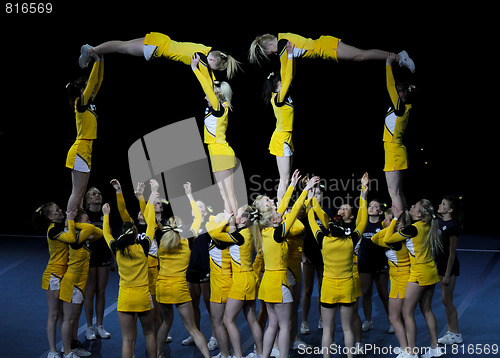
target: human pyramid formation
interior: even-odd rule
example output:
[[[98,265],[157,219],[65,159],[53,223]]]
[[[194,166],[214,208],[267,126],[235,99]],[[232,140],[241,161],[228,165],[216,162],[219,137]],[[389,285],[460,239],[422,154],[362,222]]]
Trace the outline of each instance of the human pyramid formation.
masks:
[[[62,333],[64,357],[89,355],[84,349],[72,347],[84,296],[93,244],[104,241],[116,258],[120,279],[117,311],[122,331],[122,357],[133,357],[136,338],[136,320],[140,318],[149,357],[161,357],[173,320],[174,303],[191,338],[205,358],[210,356],[209,350],[219,346],[219,357],[243,357],[236,317],[243,308],[255,342],[255,350],[246,357],[288,356],[291,344],[295,350],[302,343],[298,337],[298,304],[300,300],[302,251],[314,243],[320,257],[323,276],[321,288],[322,355],[329,358],[336,312],[340,310],[347,357],[362,353],[361,331],[371,327],[371,300],[366,322],[362,325],[358,313],[358,298],[371,290],[376,264],[369,245],[382,246],[382,267],[390,266],[391,292],[385,295],[385,308],[401,348],[397,357],[418,357],[414,308],[421,301],[431,340],[431,348],[422,356],[435,357],[442,355],[437,339],[437,323],[430,306],[435,283],[445,280],[445,286],[456,279],[458,259],[450,264],[448,246],[458,238],[460,201],[446,196],[436,213],[428,200],[420,200],[408,210],[402,190],[402,172],[408,167],[406,151],[402,139],[411,109],[415,86],[394,80],[392,68],[394,61],[414,73],[415,65],[404,50],[397,54],[379,50],[362,50],[351,46],[332,36],[323,36],[315,40],[288,33],[261,35],[252,42],[249,53],[250,62],[259,64],[263,59],[275,55],[279,56],[280,68],[266,77],[263,96],[272,106],[277,122],[269,147],[270,153],[276,157],[280,179],[276,202],[261,194],[251,205],[238,206],[233,187],[234,152],[225,139],[232,96],[230,83],[216,80],[215,71],[225,71],[229,81],[241,64],[230,55],[201,44],[174,41],[164,34],[148,33],[145,37],[129,41],[109,41],[97,46],[82,45],[79,63],[82,69],[95,60],[89,79],[83,77],[67,85],[70,102],[75,108],[78,137],[68,153],[66,166],[71,169],[73,186],[66,214],[54,203],[45,203],[34,212],[34,222],[47,228],[50,259],[43,276],[49,309],[48,333],[50,349],[48,357],[58,357],[55,340],[59,308],[63,310]],[[91,220],[82,207],[91,169],[92,141],[97,138],[97,118],[94,101],[103,80],[105,54],[120,53],[152,59],[162,57],[189,65],[206,95],[207,107],[204,122],[204,140],[208,147],[212,168],[224,202],[224,212],[206,219],[208,206],[194,200],[190,182],[183,185],[194,217],[189,231],[182,228],[181,221],[159,197],[157,182],[152,178],[150,200],[143,199],[144,183],[139,183],[135,192],[141,207],[136,223],[127,211],[120,183],[115,179],[110,182],[116,190],[117,207],[123,222],[122,232],[116,239],[111,233],[109,221],[110,205],[94,202],[94,211],[102,211],[102,219]],[[300,58],[320,58],[337,61],[386,60],[387,88],[393,105],[387,113],[384,126],[385,170],[392,207],[384,213],[381,203],[375,200],[367,204],[368,174],[363,175],[359,211],[356,219],[353,207],[343,206],[337,216],[330,216],[321,208],[320,177],[302,178],[303,191],[289,211],[288,206],[295,188],[301,179],[299,171],[291,172],[294,148],[292,139],[294,108],[289,92],[295,61]],[[199,329],[199,308],[191,304],[193,297],[199,302],[200,292],[208,289],[210,299],[209,308],[214,334],[208,343]],[[458,323],[449,318],[450,331],[439,343],[459,343]],[[314,267],[307,258],[303,264],[304,279],[306,269],[314,275]],[[307,314],[301,325],[301,334],[309,333]],[[256,314],[256,298],[264,302],[258,320]],[[90,323],[86,338],[96,339]],[[87,194],[88,209],[94,191],[93,187]],[[362,281],[369,282],[369,288],[362,287]]]

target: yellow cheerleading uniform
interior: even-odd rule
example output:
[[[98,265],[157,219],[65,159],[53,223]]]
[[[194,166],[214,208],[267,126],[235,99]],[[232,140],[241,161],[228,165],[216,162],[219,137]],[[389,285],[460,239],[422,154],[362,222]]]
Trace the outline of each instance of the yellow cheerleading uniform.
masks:
[[[361,219],[354,232],[347,236],[335,237],[330,234],[325,237],[315,218],[315,212],[319,216],[323,225],[328,225],[325,221],[326,215],[315,198],[313,198],[313,210],[309,210],[308,216],[308,220],[315,237],[321,248],[324,264],[323,282],[320,297],[320,302],[328,304],[334,304],[343,303],[347,304],[355,302],[357,298],[354,279],[353,278],[353,257],[354,253],[353,240],[361,238],[366,226],[367,222],[366,199],[360,199],[360,206],[359,210],[362,215]]]
[[[90,250],[88,246],[88,242],[103,238],[103,231],[91,224],[83,223],[76,223],[75,225],[77,229],[81,230],[77,236],[78,243],[72,244],[69,245],[69,253],[66,273],[61,281],[61,288],[59,296],[60,299],[67,302],[72,302],[72,296],[75,289],[79,290],[84,297],[88,275],[90,256]]]
[[[196,237],[201,225],[202,218],[198,207],[193,200],[190,203],[194,216],[194,220],[190,228],[190,238],[185,238],[181,237],[180,244],[175,248],[168,250],[164,248],[160,242],[158,249],[159,264],[160,268],[158,274],[156,286],[156,297],[157,301],[163,304],[179,304],[191,301],[191,298],[187,284],[186,277],[186,273],[189,263],[191,252],[191,243]],[[154,212],[153,208],[149,209]]]
[[[228,124],[228,117],[229,109],[226,102],[220,102],[214,91],[212,82],[204,76],[198,68],[192,72],[194,72],[211,104],[206,110],[204,121],[204,143],[208,144],[208,149],[212,166],[212,171],[217,172],[233,168],[236,162],[235,158],[235,154],[233,150],[226,141],[226,132]]]
[[[227,222],[225,221],[219,224],[212,222],[207,223],[207,230],[212,238],[217,241],[226,242],[233,244],[228,247],[231,262],[232,280],[232,284],[226,297],[238,300],[255,300],[256,296],[256,283],[258,279],[256,274],[253,269],[252,261],[252,257],[254,246],[250,230],[246,228],[232,234],[220,229],[227,227]]]
[[[152,58],[164,57],[170,60],[181,62],[187,65],[191,65],[191,59],[193,54],[198,52],[204,55],[208,55],[212,48],[201,44],[186,42],[178,42],[173,40],[167,35],[155,32],[151,32],[145,36],[144,45],[151,45],[156,47],[156,49],[153,53]]]
[[[102,83],[104,71],[104,61],[102,60],[94,63],[87,85],[82,96],[75,101],[75,110],[77,133],[76,140],[68,152],[66,162],[66,167],[74,170],[75,162],[77,155],[87,165],[89,170],[91,169],[92,141],[97,138],[97,116],[91,95],[96,96]]]
[[[296,284],[300,284],[302,279],[301,272],[301,267],[303,246],[305,234],[305,227],[300,220],[295,220],[286,239],[288,246],[288,272],[292,274],[295,279]]]
[[[149,290],[148,283],[147,253],[154,234],[155,224],[154,209],[151,208],[149,215],[145,218],[148,225],[145,239],[128,246],[122,252],[116,250],[116,241],[111,234],[109,223],[109,215],[104,215],[103,228],[104,236],[107,243],[110,248],[115,254],[120,278],[117,311],[122,312],[144,312],[152,309],[152,302]],[[154,204],[147,204],[152,207]]]
[[[158,266],[159,262],[157,253],[158,249],[156,240],[152,239],[150,247],[148,253],[148,268],[149,290],[152,296],[156,295],[156,284],[158,273]],[[134,222],[128,212],[126,208],[124,197],[122,191],[116,194],[117,205],[122,222]],[[141,211],[144,218],[147,215],[146,210],[146,204],[142,195],[139,201]],[[144,239],[143,234],[138,233],[138,240]]]
[[[283,286],[289,289],[287,276],[288,262],[288,245],[286,238],[300,210],[301,210],[307,195],[307,190],[304,190],[295,203],[291,211],[281,223],[278,227],[269,227],[262,230],[262,248],[265,270],[259,289],[258,298],[266,302],[273,303],[283,303],[283,296],[281,288]],[[282,202],[285,201],[286,192]],[[292,190],[289,186],[288,193]],[[283,206],[280,203],[280,208]]]
[[[389,108],[385,118],[384,132],[383,136],[385,156],[385,162],[384,171],[388,171],[403,170],[408,168],[408,164],[406,147],[402,143],[402,138],[407,125],[410,111],[412,107],[411,104],[404,104],[398,95],[391,65],[386,66],[387,88],[393,107]]]
[[[404,298],[407,285],[410,275],[410,263],[409,254],[406,246],[400,243],[398,246],[390,245],[390,246],[385,242],[385,238],[389,238],[393,235],[395,226],[397,222],[397,219],[393,219],[388,227],[376,233],[371,239],[377,245],[388,248],[389,249],[385,252],[388,259],[389,267],[389,274],[391,283],[390,288],[389,298]]]
[[[282,84],[279,92],[274,93],[270,101],[276,118],[276,127],[271,139],[269,146],[269,150],[272,155],[283,157],[284,153],[284,145],[288,146],[289,150],[293,153],[294,147],[293,149],[292,135],[294,116],[294,106],[288,92],[293,76],[293,56],[288,56],[286,69],[284,75],[281,79]]]
[[[388,244],[404,241],[408,250],[410,261],[410,276],[407,282],[415,282],[419,284],[419,286],[427,286],[439,282],[439,278],[436,266],[431,253],[430,241],[428,240],[429,236],[430,224],[419,221],[393,234],[391,237],[385,238],[385,242]]]
[[[216,218],[212,215],[206,225],[207,231],[212,238],[212,242],[209,248],[210,266],[210,285],[211,291],[210,302],[219,303],[224,303],[226,302],[233,283],[231,256],[228,247],[228,243],[232,242],[237,243],[239,239],[233,234],[223,232],[227,222],[217,223],[213,220]],[[227,239],[223,239],[225,235]]]
[[[49,260],[42,277],[42,288],[46,290],[50,290],[50,284],[51,278],[61,280],[63,277],[67,269],[69,244],[77,242],[77,238],[75,230],[75,224],[73,220],[68,220],[68,231],[65,231],[65,224],[51,223],[47,231],[47,240],[49,252]]]
[[[283,40],[282,45],[286,53],[286,41],[290,41],[295,48],[294,51],[294,57],[309,58],[320,58],[330,60],[338,61],[337,56],[337,49],[338,45],[341,40],[332,36],[322,36],[318,39],[314,39],[302,37],[302,36],[290,33],[278,33],[278,41]],[[279,53],[280,57],[282,57],[283,51],[282,49]]]

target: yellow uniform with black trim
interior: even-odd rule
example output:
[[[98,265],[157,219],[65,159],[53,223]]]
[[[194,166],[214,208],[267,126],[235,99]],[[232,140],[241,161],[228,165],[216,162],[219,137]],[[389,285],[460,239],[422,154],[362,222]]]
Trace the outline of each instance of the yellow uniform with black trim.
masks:
[[[179,304],[191,301],[191,298],[186,279],[186,273],[189,263],[191,253],[190,242],[195,239],[199,230],[201,225],[202,217],[198,207],[194,201],[189,202],[194,216],[194,220],[190,229],[190,238],[181,238],[179,246],[173,249],[168,250],[164,248],[160,242],[158,249],[159,264],[160,268],[158,274],[156,286],[156,299],[159,303],[168,304]]]
[[[212,82],[203,75],[199,68],[193,71],[200,83],[204,92],[210,101],[210,105],[206,110],[204,120],[204,143],[208,144],[208,149],[212,166],[212,171],[217,172],[233,168],[236,162],[235,158],[235,154],[233,150],[226,141],[226,132],[228,124],[228,117],[229,109],[227,103],[220,101],[214,91]]]
[[[296,283],[300,285],[302,277],[301,274],[301,270],[302,254],[305,234],[305,227],[300,220],[295,220],[289,233],[286,238],[288,246],[288,272],[292,274],[295,279]]]
[[[103,238],[103,231],[91,224],[85,223],[76,223],[75,226],[80,231],[77,235],[77,239],[78,243],[70,244],[69,247],[69,253],[66,273],[61,281],[61,288],[59,298],[63,301],[72,302],[72,298],[74,289],[79,290],[83,296],[85,296],[85,292],[89,268],[90,254],[90,250],[88,246],[88,242]]]
[[[321,249],[324,265],[323,280],[320,297],[320,302],[327,304],[336,304],[343,303],[347,304],[355,302],[357,298],[353,273],[353,257],[354,253],[353,240],[353,235],[360,239],[366,227],[367,221],[366,199],[360,199],[360,207],[361,219],[354,232],[347,236],[337,237],[329,235],[325,236],[319,226],[315,218],[315,212],[325,227],[328,227],[327,216],[324,212],[315,198],[313,198],[313,209],[308,212],[308,220],[315,237]]]
[[[278,227],[269,227],[262,230],[262,246],[263,258],[265,266],[265,271],[260,286],[258,294],[258,298],[269,303],[283,303],[282,285],[289,289],[287,276],[288,262],[288,245],[286,238],[300,210],[301,210],[307,195],[307,190],[304,190],[299,197],[290,212]]]
[[[145,239],[134,243],[125,248],[123,252],[116,250],[116,241],[111,234],[109,223],[109,215],[104,215],[103,228],[104,236],[107,243],[111,250],[115,253],[118,266],[118,272],[120,277],[118,299],[117,311],[122,312],[144,312],[154,308],[149,290],[148,279],[148,268],[147,253],[153,237],[154,239],[155,220],[153,204],[151,202],[150,207],[150,212],[145,219],[148,225]]]
[[[269,150],[272,155],[283,157],[284,153],[284,145],[288,146],[290,151],[293,153],[294,149],[292,140],[292,136],[294,116],[294,108],[292,100],[288,93],[293,77],[293,57],[288,55],[287,62],[287,66],[284,75],[281,80],[282,84],[279,92],[273,94],[270,101],[276,118],[276,127],[271,138],[269,146]]]
[[[411,104],[404,104],[398,94],[391,64],[386,67],[387,88],[393,107],[389,108],[385,118],[384,132],[383,136],[385,156],[385,162],[384,171],[388,171],[403,170],[408,168],[407,148],[403,145],[402,140],[404,132],[407,126],[410,111],[412,107]]]
[[[371,239],[377,245],[388,248],[389,249],[385,252],[388,259],[389,267],[389,273],[391,285],[390,286],[389,298],[404,298],[407,285],[410,275],[410,262],[408,250],[405,245],[401,243],[396,247],[393,245],[388,245],[385,241],[385,239],[391,237],[394,233],[394,229],[398,219],[393,219],[388,227],[376,233]]]
[[[222,241],[226,243],[232,241],[236,242],[236,239],[233,240],[232,235],[228,233],[224,233],[225,223],[217,223],[214,216],[210,216],[209,220],[206,225],[206,229],[212,239],[209,249],[210,265],[210,285],[211,291],[210,302],[219,303],[224,303],[226,302],[233,283],[231,258],[227,244],[219,245],[219,241],[223,235],[227,235],[228,239]]]
[[[90,171],[91,168],[91,161],[93,140],[97,138],[97,115],[95,111],[95,106],[92,100],[92,96],[96,96],[102,83],[104,71],[104,61],[101,60],[94,63],[87,85],[82,96],[75,101],[75,112],[77,132],[77,136],[76,140],[68,152],[66,162],[66,168],[74,169],[75,161],[77,156],[86,163]]]
[[[429,236],[430,224],[419,221],[393,234],[391,237],[385,239],[385,243],[389,244],[404,241],[408,250],[410,261],[410,276],[407,282],[415,282],[419,284],[419,286],[427,286],[439,282],[439,278],[437,270],[431,251],[431,247],[428,238]]]
[[[322,59],[338,61],[337,56],[337,52],[338,44],[341,40],[335,37],[327,35],[321,36],[317,39],[306,38],[292,33],[278,33],[278,42],[284,40],[279,48],[284,47],[286,52],[286,41],[290,41],[294,47],[294,57],[307,58],[322,58]],[[279,51],[279,55],[282,56],[282,51]]]
[[[75,230],[75,224],[73,220],[68,220],[68,231],[65,231],[65,227],[64,224],[54,223],[50,224],[47,231],[47,240],[49,252],[49,260],[45,270],[42,276],[42,288],[45,290],[49,290],[51,277],[61,280],[66,272],[67,271],[68,257],[69,244],[76,242],[77,238]]]
[[[214,221],[207,223],[207,230],[214,241],[215,240],[231,244],[228,248],[231,261],[232,282],[229,292],[227,292],[227,298],[231,298],[237,300],[255,300],[256,296],[256,283],[258,279],[256,274],[253,269],[252,261],[252,257],[254,246],[251,233],[248,228],[243,229],[238,232],[232,234],[224,230],[227,228],[227,222],[215,223]],[[228,264],[224,261],[223,265]]]

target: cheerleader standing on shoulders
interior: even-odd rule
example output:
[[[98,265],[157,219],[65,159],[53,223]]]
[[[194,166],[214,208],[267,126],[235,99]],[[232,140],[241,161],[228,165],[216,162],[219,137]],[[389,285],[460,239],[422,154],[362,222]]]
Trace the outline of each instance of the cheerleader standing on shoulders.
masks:
[[[447,333],[442,337],[437,340],[442,344],[459,344],[463,342],[462,335],[459,330],[457,310],[453,302],[453,294],[457,278],[460,273],[460,265],[456,251],[458,244],[459,235],[462,228],[463,216],[462,205],[460,199],[454,196],[445,196],[438,208],[438,213],[442,216],[439,220],[439,226],[441,233],[441,237],[443,244],[443,251],[436,253],[435,257],[440,283],[442,294],[442,301],[445,307],[448,327]]]
[[[406,82],[396,82],[394,78],[392,64],[396,57],[393,53],[387,57],[386,66],[386,74],[387,88],[392,104],[387,113],[385,119],[384,132],[383,136],[385,157],[385,163],[384,170],[389,192],[392,202],[392,206],[398,211],[404,210],[407,205],[402,189],[403,170],[408,169],[408,164],[406,147],[402,143],[402,138],[408,122],[410,112],[412,108],[411,102],[412,98],[412,94],[415,90],[415,86],[411,85]]]
[[[137,239],[137,228],[131,221],[124,222],[122,228],[122,234],[118,239],[114,239],[111,233],[109,221],[110,208],[109,204],[103,205],[104,222],[103,226],[104,236],[111,250],[115,253],[119,270],[120,279],[117,312],[122,332],[122,358],[133,358],[137,335],[137,317],[140,321],[146,342],[146,349],[149,357],[156,357],[156,339],[154,327],[154,321],[153,304],[149,290],[148,269],[148,253],[155,230],[155,219],[152,204],[158,195],[158,183],[151,179],[151,194],[148,204],[150,208],[149,214],[146,218],[147,226],[146,237],[142,240]]]
[[[32,222],[36,228],[41,229],[48,226],[46,233],[50,257],[46,268],[42,277],[42,287],[46,292],[48,307],[47,333],[50,349],[47,358],[52,358],[59,357],[56,346],[56,331],[61,307],[63,308],[64,320],[61,326],[61,333],[65,358],[75,357],[71,350],[71,304],[62,306],[59,297],[61,285],[61,281],[67,270],[69,244],[73,244],[77,242],[74,219],[77,213],[76,209],[71,212],[67,212],[65,217],[63,212],[57,204],[50,202],[40,206],[33,215]],[[65,229],[65,219],[67,219],[68,230]]]
[[[237,201],[234,191],[233,178],[233,169],[236,163],[235,154],[233,150],[226,141],[226,133],[228,122],[228,114],[231,107],[232,90],[227,82],[212,82],[203,75],[199,68],[200,55],[194,54],[191,63],[191,67],[202,87],[205,94],[208,105],[205,116],[204,123],[204,141],[208,146],[209,153],[212,167],[222,197],[224,201],[225,211],[236,216],[236,212],[238,208]]]
[[[271,73],[267,78],[264,85],[263,98],[266,103],[271,103],[276,119],[276,128],[272,136],[269,146],[270,153],[276,157],[277,164],[280,178],[277,195],[277,199],[278,205],[281,200],[285,192],[288,183],[290,179],[293,154],[294,150],[292,140],[292,135],[294,115],[294,107],[291,99],[289,95],[289,89],[293,76],[294,69],[293,66],[293,48],[289,41],[286,48],[287,52],[287,65],[284,77]]]
[[[187,284],[186,273],[189,263],[192,245],[198,234],[202,220],[200,212],[191,192],[191,183],[185,183],[184,188],[191,205],[194,216],[194,220],[189,232],[185,234],[188,238],[181,236],[182,231],[180,227],[179,219],[173,216],[169,218],[163,228],[163,232],[158,248],[158,254],[160,265],[156,288],[156,298],[159,303],[163,322],[158,332],[157,339],[157,349],[158,357],[164,357],[163,353],[165,342],[173,320],[170,316],[173,314],[172,305],[175,304],[186,329],[205,358],[210,357],[206,339],[196,326],[192,301]]]
[[[442,356],[444,352],[438,347],[437,328],[437,322],[431,306],[435,285],[439,280],[438,273],[432,255],[432,251],[442,250],[442,245],[438,230],[438,221],[434,213],[434,208],[428,200],[422,199],[411,207],[409,211],[413,224],[404,228],[384,241],[388,244],[404,241],[410,254],[410,275],[406,289],[402,310],[409,350],[407,357],[418,357],[416,343],[417,329],[414,314],[417,303],[419,303],[426,322],[430,337],[431,349],[421,357],[425,358]]]
[[[294,205],[289,215],[283,220],[282,215],[278,213],[274,202],[267,196],[258,196],[252,205],[252,210],[250,220],[251,230],[257,252],[262,250],[265,267],[265,271],[260,285],[258,297],[266,303],[269,320],[269,324],[263,338],[263,358],[269,358],[279,328],[280,331],[278,342],[280,356],[288,357],[290,344],[291,313],[293,301],[287,279],[288,259],[288,246],[286,242],[286,237],[306,198],[308,191],[319,181],[319,177],[313,177],[307,184],[304,190]]]
[[[366,172],[362,179],[362,191],[360,199],[360,221],[354,232],[347,234],[344,227],[328,222],[328,217],[321,208],[315,197],[312,198],[312,207],[309,211],[308,216],[310,226],[321,248],[324,262],[324,274],[320,298],[323,323],[322,349],[324,358],[331,357],[329,348],[333,341],[332,335],[337,309],[339,307],[340,311],[342,328],[344,333],[344,344],[348,350],[347,357],[353,357],[354,339],[352,325],[355,303],[357,299],[352,269],[354,252],[353,241],[359,240],[367,224],[367,215],[366,202],[368,178]],[[329,228],[329,232],[326,236],[316,221],[315,213],[324,226]]]
[[[77,136],[76,140],[68,152],[66,162],[66,167],[72,170],[72,192],[68,201],[67,210],[71,211],[79,208],[83,208],[83,199],[90,175],[91,165],[92,146],[93,140],[97,138],[97,116],[95,106],[93,102],[100,88],[103,79],[104,69],[104,62],[102,57],[95,56],[95,62],[89,78],[82,77],[70,83],[66,86],[71,104],[74,108],[76,118]]]

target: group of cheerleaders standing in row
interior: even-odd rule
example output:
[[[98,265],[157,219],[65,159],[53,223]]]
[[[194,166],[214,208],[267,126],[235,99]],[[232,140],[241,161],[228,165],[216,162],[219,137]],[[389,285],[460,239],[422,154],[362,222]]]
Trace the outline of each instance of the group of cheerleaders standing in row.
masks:
[[[329,358],[336,312],[340,311],[347,357],[360,353],[362,324],[356,309],[364,281],[372,285],[375,272],[362,269],[374,261],[365,241],[383,247],[392,287],[384,305],[401,349],[397,357],[417,357],[415,309],[419,302],[430,333],[431,347],[423,356],[434,357],[443,355],[437,344],[461,343],[456,310],[451,299],[459,267],[455,252],[460,224],[460,200],[445,196],[436,213],[429,200],[420,200],[408,210],[402,191],[402,173],[407,167],[407,157],[402,138],[409,116],[414,85],[394,80],[392,66],[395,61],[413,73],[416,67],[405,51],[396,54],[378,50],[359,50],[330,35],[313,40],[289,33],[258,36],[250,47],[250,62],[255,63],[277,54],[281,68],[266,77],[263,96],[272,106],[277,122],[268,150],[276,157],[280,180],[276,202],[260,194],[252,204],[239,207],[234,194],[232,178],[235,156],[225,137],[232,95],[230,84],[216,80],[214,71],[226,71],[230,80],[239,68],[239,62],[229,55],[200,44],[174,41],[164,34],[150,32],[145,37],[129,41],[110,41],[97,46],[82,45],[79,63],[83,69],[94,59],[90,77],[77,79],[66,86],[76,115],[77,139],[68,153],[66,166],[71,169],[73,186],[65,214],[55,202],[41,205],[34,214],[34,222],[46,228],[50,258],[42,280],[43,289],[47,290],[49,313],[47,328],[50,350],[48,357],[58,357],[55,340],[60,308],[63,313],[61,329],[64,357],[83,355],[83,350],[72,350],[71,339],[76,339],[79,317],[89,274],[90,248],[98,242],[106,243],[117,262],[120,281],[117,310],[122,332],[122,357],[133,357],[137,333],[136,322],[140,318],[149,357],[163,357],[163,350],[173,319],[174,303],[187,330],[204,357],[210,357],[207,341],[199,329],[199,310],[194,309],[186,275],[198,283],[210,281],[210,317],[220,350],[219,357],[243,357],[240,335],[234,321],[243,308],[255,342],[255,351],[247,356],[269,358],[276,342],[280,357],[288,357],[291,343],[297,340],[298,321],[297,314],[300,293],[302,246],[314,241],[321,252],[322,272],[320,310],[323,327],[322,355]],[[116,190],[117,207],[123,222],[122,232],[116,237],[112,235],[109,222],[110,206],[101,202],[102,219],[92,220],[82,207],[91,169],[92,141],[97,138],[97,118],[94,101],[103,80],[104,68],[103,54],[121,53],[153,59],[163,57],[189,65],[204,90],[208,104],[204,121],[204,140],[208,147],[212,168],[224,202],[224,213],[207,218],[207,205],[194,200],[190,182],[183,185],[195,219],[188,231],[181,224],[181,219],[164,211],[156,180],[151,180],[151,194],[147,202],[143,198],[144,184],[139,182],[136,193],[141,209],[135,221],[128,213],[118,180],[110,182]],[[367,203],[368,175],[363,175],[358,216],[354,216],[354,208],[343,205],[335,217],[322,210],[319,177],[301,179],[303,190],[291,209],[287,207],[301,177],[298,171],[291,173],[293,152],[292,136],[294,108],[288,92],[293,78],[295,61],[299,58],[317,58],[354,61],[379,60],[386,62],[387,86],[392,105],[386,116],[384,130],[385,170],[392,207],[384,213],[378,200]],[[431,309],[431,300],[436,282],[441,282],[450,332],[438,340],[436,319]],[[188,271],[203,246],[209,251],[209,270],[202,275],[198,269]],[[268,323],[256,320],[256,298],[263,301]],[[87,207],[92,204],[93,195],[101,196],[92,189],[87,194]],[[99,336],[110,337],[103,327],[101,314]],[[302,322],[301,333],[308,334],[307,322]],[[366,325],[372,324],[365,310]]]

